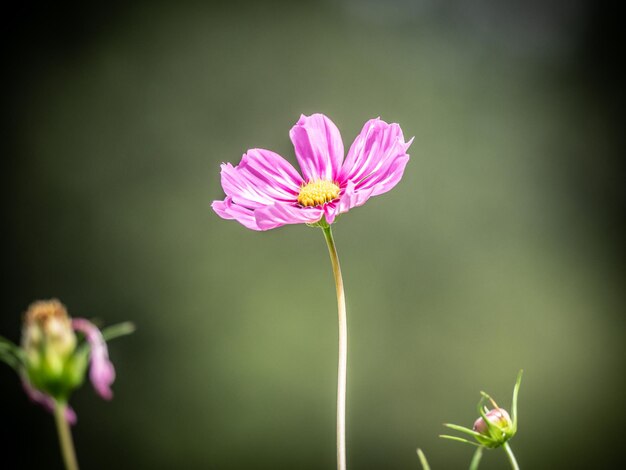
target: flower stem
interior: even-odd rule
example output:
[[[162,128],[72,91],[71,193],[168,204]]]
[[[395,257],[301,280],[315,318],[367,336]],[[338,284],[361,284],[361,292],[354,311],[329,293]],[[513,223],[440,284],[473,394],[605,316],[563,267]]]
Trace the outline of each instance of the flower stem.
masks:
[[[65,464],[66,470],[78,470],[78,466],[71,431],[66,416],[67,404],[56,401],[54,408],[54,413],[59,439],[61,450]]]
[[[507,441],[503,445],[503,447],[506,452],[513,470],[519,470],[519,466],[514,455],[512,450]]]
[[[346,442],[345,433],[346,395],[347,369],[347,326],[345,297],[341,272],[340,265],[335,245],[330,226],[328,225],[322,227],[329,252],[336,286],[338,309],[339,337],[338,366],[337,405],[337,466],[338,470],[346,470]]]
[[[477,447],[470,464],[469,470],[477,470],[481,459],[482,458],[483,448],[484,447],[480,446],[478,447]]]

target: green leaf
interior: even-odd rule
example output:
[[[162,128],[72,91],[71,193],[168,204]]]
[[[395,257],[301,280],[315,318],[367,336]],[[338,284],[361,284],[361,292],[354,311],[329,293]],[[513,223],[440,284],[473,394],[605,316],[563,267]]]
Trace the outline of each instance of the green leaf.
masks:
[[[17,371],[20,364],[19,360],[12,354],[0,349],[0,361],[5,363],[15,370]]]
[[[517,405],[519,389],[520,389],[523,372],[522,368],[518,373],[517,379],[515,384],[513,393],[511,410],[514,432],[518,431],[517,430]]]
[[[484,436],[477,432],[468,428],[461,426],[453,424],[445,423],[444,426],[472,436],[475,437],[484,437]]]
[[[2,336],[0,336],[0,349],[8,348],[12,349],[17,347],[13,342],[7,339]]]
[[[475,446],[480,446],[478,443],[464,439],[459,437],[447,435],[439,435],[440,438],[442,438],[455,441],[464,443],[469,444]]]
[[[131,322],[125,322],[113,325],[103,328],[101,331],[104,340],[108,342],[109,341],[116,338],[127,335],[132,334],[136,329],[135,325]],[[86,354],[90,347],[89,343],[85,341],[77,347],[75,354]]]
[[[103,337],[106,342],[119,337],[128,335],[133,333],[136,329],[135,325],[131,322],[124,322],[104,328],[101,332]]]
[[[0,360],[4,362],[11,367],[17,371],[24,361],[23,352],[20,347],[19,347],[9,340],[1,336],[0,337]]]

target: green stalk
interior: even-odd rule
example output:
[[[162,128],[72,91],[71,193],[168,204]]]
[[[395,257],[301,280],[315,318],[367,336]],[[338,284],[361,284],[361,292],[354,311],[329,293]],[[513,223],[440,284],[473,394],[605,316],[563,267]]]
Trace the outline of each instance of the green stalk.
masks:
[[[480,446],[478,447],[477,447],[470,464],[469,470],[477,470],[481,459],[482,458],[483,448],[484,447]]]
[[[69,424],[66,417],[67,404],[55,401],[54,413],[59,439],[61,450],[65,464],[66,470],[77,470],[79,469],[70,428]]]
[[[519,466],[513,453],[511,448],[508,443],[509,442],[505,442],[502,447],[503,447],[506,452],[513,470],[519,470]]]
[[[422,466],[423,470],[431,470],[431,469],[425,455],[422,450],[418,448],[417,451],[418,457]]]
[[[346,470],[346,433],[345,426],[346,404],[347,362],[347,326],[345,297],[341,272],[339,261],[335,245],[330,226],[326,225],[321,227],[324,234],[330,256],[336,288],[338,308],[339,335],[338,366],[337,405],[337,466],[338,470]]]

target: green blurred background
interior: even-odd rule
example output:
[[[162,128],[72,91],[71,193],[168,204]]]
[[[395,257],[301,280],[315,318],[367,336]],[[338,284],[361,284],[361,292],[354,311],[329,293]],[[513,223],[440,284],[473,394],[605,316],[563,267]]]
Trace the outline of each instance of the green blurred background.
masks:
[[[73,432],[84,469],[315,469],[335,466],[336,309],[330,263],[320,230],[294,225],[258,234],[212,213],[210,201],[223,198],[219,175],[221,161],[236,163],[249,147],[271,148],[296,163],[287,133],[301,113],[324,112],[341,128],[346,150],[366,120],[375,116],[401,124],[406,137],[416,136],[404,178],[394,190],[341,217],[334,230],[345,277],[349,320],[348,463],[354,469],[418,469],[415,448],[423,447],[434,469],[467,468],[472,448],[437,438],[445,421],[471,426],[481,388],[508,408],[517,370],[526,370],[520,396],[520,430],[512,444],[522,468],[614,468],[624,414],[623,169],[620,160],[624,98],[611,47],[620,33],[615,13],[590,2],[466,2],[345,0],[341,2],[130,3],[24,2],[5,14],[4,45],[9,46],[2,92],[3,249],[5,298],[0,333],[19,342],[21,314],[32,300],[58,296],[73,315],[100,319],[104,325],[130,319],[139,326],[135,335],[109,345],[118,374],[113,402],[102,402],[87,385],[72,398],[80,420]],[[61,468],[52,417],[28,402],[11,370],[0,367],[3,456],[10,468]],[[507,468],[503,451],[486,453],[483,469]]]

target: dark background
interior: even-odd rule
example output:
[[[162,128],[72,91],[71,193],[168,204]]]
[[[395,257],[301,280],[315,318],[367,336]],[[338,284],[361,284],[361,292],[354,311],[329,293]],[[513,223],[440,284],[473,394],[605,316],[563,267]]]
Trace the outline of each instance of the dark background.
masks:
[[[0,334],[19,342],[21,314],[33,299],[60,297],[72,315],[100,319],[104,325],[130,319],[139,326],[136,335],[110,343],[110,352],[118,373],[113,402],[103,402],[85,385],[71,400],[80,418],[73,432],[83,469],[136,468],[334,468],[336,316],[330,267],[321,232],[300,225],[258,234],[214,215],[209,202],[224,197],[219,184],[219,162],[237,162],[248,147],[272,148],[294,162],[288,131],[302,113],[325,112],[340,127],[346,150],[366,119],[377,116],[401,124],[406,137],[416,136],[404,178],[394,190],[341,217],[334,230],[345,276],[350,332],[348,424],[349,468],[418,468],[415,448],[423,447],[434,469],[467,467],[473,449],[437,438],[445,421],[471,426],[481,388],[508,408],[516,371],[526,369],[520,397],[520,429],[512,444],[522,468],[615,468],[621,446],[619,428],[624,418],[624,257],[623,74],[618,71],[624,37],[620,12],[603,2],[477,1],[347,1],[335,2],[53,2],[17,2],[3,10],[2,163],[4,313],[0,318]],[[3,468],[62,468],[52,417],[27,400],[13,371],[2,365],[0,375]],[[481,468],[507,468],[503,452],[486,453]]]

